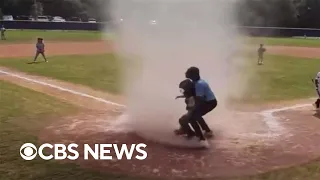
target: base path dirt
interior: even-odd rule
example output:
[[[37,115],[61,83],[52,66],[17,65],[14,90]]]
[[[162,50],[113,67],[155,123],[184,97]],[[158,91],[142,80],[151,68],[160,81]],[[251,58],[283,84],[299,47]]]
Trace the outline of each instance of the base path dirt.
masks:
[[[266,52],[267,54],[280,55],[296,57],[305,58],[320,58],[320,48],[307,47],[303,47],[285,46],[266,46],[267,52]],[[255,51],[256,49],[250,47],[250,50]]]
[[[55,42],[45,43],[46,47],[46,54],[47,56],[58,55],[67,55],[88,54],[101,54],[105,53],[112,52],[112,47],[110,42],[104,41],[98,41],[96,42]],[[35,44],[2,44],[4,45],[0,45],[0,58],[9,57],[30,57],[35,55],[36,49]]]
[[[46,53],[48,56],[57,55],[67,55],[88,54],[100,54],[112,52],[114,48],[111,41],[97,41],[95,42],[52,42],[46,43]],[[267,53],[278,55],[282,55],[298,57],[309,58],[320,58],[320,48],[303,47],[283,46],[268,46],[267,49]],[[0,47],[0,58],[9,57],[30,57],[35,55],[35,44],[2,44]],[[255,50],[254,48],[250,48],[248,49]]]

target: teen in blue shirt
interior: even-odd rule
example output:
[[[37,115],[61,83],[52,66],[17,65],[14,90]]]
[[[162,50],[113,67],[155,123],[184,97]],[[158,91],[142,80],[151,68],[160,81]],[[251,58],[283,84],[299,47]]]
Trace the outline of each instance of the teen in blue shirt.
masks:
[[[203,116],[212,111],[217,105],[217,100],[215,96],[208,83],[200,77],[200,72],[199,68],[195,67],[189,67],[185,74],[186,78],[191,79],[195,84],[195,90],[196,94],[195,103],[195,109],[193,112],[193,116],[192,120],[197,120],[202,129],[205,131],[205,136],[210,137],[214,136],[211,130],[208,126],[203,118]]]

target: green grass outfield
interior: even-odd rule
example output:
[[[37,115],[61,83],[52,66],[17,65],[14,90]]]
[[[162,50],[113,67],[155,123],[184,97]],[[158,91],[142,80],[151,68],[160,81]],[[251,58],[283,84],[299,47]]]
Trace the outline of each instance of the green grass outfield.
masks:
[[[312,39],[294,38],[281,38],[263,37],[246,37],[248,38],[244,38],[244,42],[245,42],[248,44],[254,44],[258,46],[260,43],[264,44],[268,46],[288,46],[307,47],[320,47],[320,39]]]
[[[0,80],[0,95],[1,99],[0,104],[0,135],[1,139],[0,150],[1,154],[0,159],[0,180],[33,180],[37,179],[48,180],[71,180],[75,179],[80,180],[92,179],[99,180],[132,180],[137,179],[124,176],[114,176],[107,173],[108,172],[101,173],[83,169],[77,165],[69,163],[63,164],[52,161],[46,161],[38,159],[31,161],[23,161],[18,152],[21,145],[27,142],[33,143],[39,145],[37,141],[37,135],[42,128],[49,124],[51,120],[57,119],[62,116],[77,111],[75,107],[72,106],[47,95],[24,88]],[[319,180],[320,176],[320,161],[315,161],[306,165],[276,171],[250,177],[224,179],[227,180],[293,180]]]
[[[260,102],[285,100],[298,99],[316,96],[315,90],[311,80],[319,70],[320,64],[320,60],[299,58],[274,55],[266,55],[265,60],[265,65],[261,66],[256,65],[256,55],[249,55],[247,60],[250,61],[250,66],[245,70],[255,72],[250,81],[250,88],[244,100],[250,102]],[[49,63],[27,64],[28,59],[0,59],[0,66],[4,66],[32,74],[45,76],[74,83],[89,86],[95,89],[115,93],[121,93],[121,65],[120,63],[113,54],[107,54],[103,55],[82,55],[60,56],[51,57]]]
[[[103,33],[99,31],[58,31],[36,30],[7,30],[6,32],[6,36],[7,40],[0,40],[0,44],[11,43],[33,42],[35,42],[38,37],[42,37],[46,41],[95,41],[103,39]]]

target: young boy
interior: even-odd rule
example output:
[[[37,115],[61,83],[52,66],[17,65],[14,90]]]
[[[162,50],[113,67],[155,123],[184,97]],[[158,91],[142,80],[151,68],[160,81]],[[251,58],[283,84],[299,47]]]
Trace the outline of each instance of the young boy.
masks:
[[[180,90],[183,95],[175,97],[178,98],[185,98],[186,107],[187,113],[185,114],[179,119],[180,129],[175,130],[175,134],[179,135],[183,135],[185,134],[187,135],[187,139],[190,139],[196,136],[199,138],[200,142],[204,147],[208,147],[208,143],[205,138],[202,132],[197,119],[191,119],[195,116],[193,116],[193,112],[195,109],[195,94],[196,96],[195,89],[195,84],[189,79],[185,79],[187,80],[182,81],[179,85]],[[194,131],[190,128],[189,124],[189,122],[194,130]]]
[[[45,60],[45,62],[48,62],[45,56],[45,46],[43,42],[43,38],[39,38],[37,39],[36,50],[36,54],[34,60],[35,63],[37,59],[39,55],[40,54],[41,54]]]
[[[200,77],[200,72],[199,68],[195,67],[189,67],[185,74],[186,78],[191,79],[195,84],[195,109],[192,113],[192,118],[190,119],[194,119],[197,120],[202,129],[205,131],[205,136],[208,137],[213,137],[213,133],[206,123],[204,119],[203,120],[203,116],[215,109],[217,105],[217,100],[215,96],[208,83]]]
[[[266,50],[263,46],[265,45],[261,44],[260,45],[260,46],[258,50],[258,65],[262,65],[263,64],[264,54]]]
[[[1,40],[6,40],[5,34],[6,30],[4,26],[5,25],[2,25],[0,30],[1,32]]]
[[[320,88],[319,90],[320,86],[320,72],[318,72],[314,80],[313,81],[315,85],[318,96],[318,97],[315,103],[314,102],[314,107],[317,109],[319,109],[320,105]]]

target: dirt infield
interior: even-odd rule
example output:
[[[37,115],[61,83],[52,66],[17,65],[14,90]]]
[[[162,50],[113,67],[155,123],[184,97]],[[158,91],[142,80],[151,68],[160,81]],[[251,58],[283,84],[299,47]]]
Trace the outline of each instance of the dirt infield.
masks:
[[[101,41],[96,42],[71,42],[55,43],[51,42],[46,44],[46,51],[47,55],[65,55],[88,54],[101,54],[111,52],[114,48],[111,42]],[[308,58],[320,58],[320,48],[302,47],[275,46],[269,46],[271,47],[266,47],[268,52],[267,53],[278,55],[282,55],[299,57]],[[2,44],[0,47],[0,58],[9,57],[32,57],[35,53],[35,44]],[[256,50],[253,48],[248,48],[251,50]]]
[[[316,133],[320,127],[319,119],[313,117],[310,108],[307,112],[299,110],[295,111],[288,111],[280,113],[283,123],[289,132],[276,139],[268,138],[258,140],[247,146],[237,147],[239,141],[236,139],[227,139],[219,135],[213,142],[213,148],[209,150],[199,150],[185,149],[166,146],[151,142],[141,138],[132,133],[121,132],[121,130],[111,131],[105,127],[111,126],[108,122],[116,120],[122,114],[100,114],[100,116],[81,115],[68,117],[70,124],[65,124],[66,120],[60,120],[58,123],[48,127],[41,136],[41,140],[56,143],[65,143],[78,142],[79,144],[109,143],[121,144],[122,143],[135,144],[143,142],[147,144],[148,159],[144,161],[135,160],[131,161],[122,160],[118,161],[110,161],[80,160],[76,163],[88,168],[98,169],[104,171],[108,169],[113,172],[152,177],[164,177],[168,179],[175,177],[184,178],[225,177],[246,175],[250,175],[307,162],[320,156],[320,147],[315,143],[320,137],[320,133]],[[234,145],[234,148],[224,148],[219,145],[224,141],[228,141]],[[302,122],[300,118],[306,119]]]
[[[55,43],[51,42],[46,44],[46,51],[47,55],[65,55],[88,54],[101,54],[111,52],[114,48],[111,42],[100,41],[98,42],[71,42]],[[302,47],[275,46],[266,47],[268,53],[278,55],[282,55],[298,57],[307,58],[320,58],[320,48]],[[0,47],[0,58],[9,57],[32,57],[35,53],[35,44],[2,44]],[[251,50],[256,50],[253,48],[248,48]]]
[[[248,136],[227,136],[218,131],[216,139],[212,140],[212,150],[196,150],[184,149],[162,145],[141,138],[121,127],[116,122],[121,122],[125,108],[121,108],[101,100],[109,100],[121,104],[125,104],[125,98],[108,94],[103,92],[96,91],[88,87],[72,84],[44,77],[34,76],[0,67],[1,70],[20,76],[3,75],[0,71],[0,80],[8,81],[58,98],[81,107],[83,109],[82,113],[58,119],[41,132],[39,136],[42,142],[64,143],[77,142],[77,144],[114,143],[118,144],[127,143],[147,143],[148,158],[144,161],[133,160],[107,161],[80,160],[76,162],[86,168],[145,176],[173,178],[193,177],[197,178],[239,176],[259,173],[303,163],[316,158],[320,156],[320,147],[316,143],[320,137],[320,121],[317,114],[309,107],[275,111],[274,115],[278,117],[277,121],[284,130],[280,135],[274,136],[270,125],[265,121],[261,121],[263,113],[255,114],[250,108],[246,110],[248,115],[254,116],[252,121],[259,119],[264,125],[269,127],[268,132],[255,132],[257,137],[244,142]],[[78,43],[47,43],[47,54],[52,55],[79,54],[99,54],[113,51],[110,43],[102,42],[90,42]],[[271,53],[311,58],[320,57],[320,49],[312,48],[306,48],[284,47],[270,47],[267,51]],[[25,44],[17,45],[0,45],[0,57],[11,57],[32,56],[34,51],[34,45]],[[79,92],[91,96],[83,96],[56,88],[48,84]],[[241,116],[235,112],[235,118],[239,121],[245,121],[250,117],[245,114]],[[20,77],[31,79],[36,79],[47,84],[28,81]]]
[[[267,49],[268,53],[278,55],[282,55],[298,57],[305,58],[320,58],[320,48],[302,47],[297,47],[279,46],[275,46],[273,47],[267,47]]]
[[[87,54],[100,54],[107,53],[112,51],[112,47],[110,43],[110,42],[101,41],[99,42],[76,42],[50,43],[46,43],[46,54],[51,56],[54,55],[66,55]],[[9,57],[29,57],[34,56],[36,51],[35,44],[2,44],[4,45],[0,45],[0,58]]]

